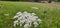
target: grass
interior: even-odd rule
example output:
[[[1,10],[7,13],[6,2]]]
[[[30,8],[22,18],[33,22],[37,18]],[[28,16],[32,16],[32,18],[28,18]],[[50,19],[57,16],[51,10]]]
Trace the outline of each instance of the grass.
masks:
[[[18,27],[13,27],[13,20],[14,22],[13,18],[17,12],[22,12],[26,11],[30,13],[36,13],[37,16],[42,19],[42,23],[37,27],[40,28],[60,28],[60,9],[56,8],[46,7],[40,5],[34,4],[27,4],[23,2],[12,2],[0,1],[0,28],[23,28],[23,25],[22,27],[16,26]],[[32,7],[35,7],[33,6],[40,8],[37,10],[33,10]],[[44,10],[48,11],[47,12],[47,14],[46,12],[44,16]],[[9,16],[4,16],[4,14],[9,14]],[[31,28],[33,28],[32,26]]]
[[[60,4],[60,2],[56,2],[56,4]]]

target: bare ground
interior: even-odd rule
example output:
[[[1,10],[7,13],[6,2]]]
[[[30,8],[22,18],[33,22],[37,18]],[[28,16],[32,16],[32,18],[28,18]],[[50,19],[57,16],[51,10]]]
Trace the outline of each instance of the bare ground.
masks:
[[[23,2],[29,4],[41,5],[47,7],[51,7],[55,8],[60,9],[60,5],[59,4],[51,3],[42,3],[30,2]]]

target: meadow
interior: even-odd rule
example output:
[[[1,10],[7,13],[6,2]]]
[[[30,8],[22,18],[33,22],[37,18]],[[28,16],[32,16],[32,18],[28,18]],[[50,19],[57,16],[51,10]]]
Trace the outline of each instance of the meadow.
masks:
[[[0,28],[23,28],[23,26],[21,27],[18,26],[16,27],[13,26],[13,20],[14,22],[13,18],[16,14],[18,12],[22,12],[26,11],[30,13],[36,13],[36,14],[42,21],[41,25],[40,23],[39,26],[36,28],[60,28],[60,9],[48,6],[48,7],[40,5],[39,3],[37,4],[30,4],[32,3],[28,4],[30,3],[20,2],[12,2],[8,1],[10,2],[4,1],[0,1]],[[32,9],[32,7],[36,7],[40,9]],[[4,14],[9,14],[9,16],[5,16]],[[43,12],[46,11],[46,13]],[[33,28],[33,27],[34,26],[30,27]],[[39,5],[38,6],[38,4],[39,4]]]

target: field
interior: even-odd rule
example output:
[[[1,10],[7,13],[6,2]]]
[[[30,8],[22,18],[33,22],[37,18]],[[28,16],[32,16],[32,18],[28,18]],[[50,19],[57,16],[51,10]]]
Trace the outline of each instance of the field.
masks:
[[[59,9],[60,5],[59,6],[60,3],[56,4],[50,4],[38,3],[25,2],[12,2],[0,1],[0,28],[24,28],[22,27],[18,27],[20,26],[14,27],[13,26],[13,20],[14,22],[13,18],[16,14],[18,12],[22,12],[26,11],[30,13],[36,13],[36,14],[42,21],[42,23],[36,28],[60,28],[60,7]],[[34,7],[38,7],[40,9],[35,9],[37,10],[31,8]],[[9,14],[9,16],[4,16],[4,14]],[[44,12],[44,11],[46,11],[45,15]],[[33,28],[32,26],[31,28]]]

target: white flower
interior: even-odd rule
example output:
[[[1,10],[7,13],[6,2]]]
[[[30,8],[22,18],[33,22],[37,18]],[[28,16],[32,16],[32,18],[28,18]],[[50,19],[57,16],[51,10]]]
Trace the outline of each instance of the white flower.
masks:
[[[35,28],[36,27],[38,26],[38,23],[36,22],[33,23]]]
[[[29,24],[26,24],[25,23],[24,28],[29,28]]]
[[[22,24],[19,25],[22,26]]]
[[[38,9],[40,8],[35,7],[32,7],[32,9]]]
[[[32,13],[32,15],[37,15],[34,13]]]
[[[18,20],[17,20],[15,21],[14,22],[14,26],[18,25]]]
[[[23,13],[19,12],[15,15],[17,16],[21,16],[22,14]]]
[[[37,19],[37,22],[38,20],[39,24],[43,22],[41,22],[42,20],[41,19]]]
[[[14,16],[14,20],[16,18],[18,18],[18,16]]]
[[[9,14],[4,14],[4,16],[9,16]]]
[[[37,25],[41,23],[41,19],[38,18],[38,15],[37,17],[35,13],[29,13],[25,11],[25,12],[22,13],[20,12],[17,13],[15,17],[14,15],[14,19],[18,19],[14,21],[14,26],[17,27],[15,26],[20,24],[20,26],[25,26],[24,27],[24,28],[28,28],[32,26],[32,22],[34,24],[34,28],[35,27],[39,26]],[[23,25],[23,24],[24,24],[25,25]]]

